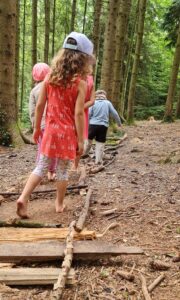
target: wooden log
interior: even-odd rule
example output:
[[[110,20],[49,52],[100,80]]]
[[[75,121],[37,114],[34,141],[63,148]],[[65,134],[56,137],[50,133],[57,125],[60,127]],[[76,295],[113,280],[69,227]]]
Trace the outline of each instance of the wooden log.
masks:
[[[91,187],[88,191],[88,192],[86,196],[84,206],[79,217],[78,221],[77,221],[75,226],[75,230],[79,232],[84,228],[85,221],[87,217],[90,204],[90,199],[92,195],[92,191]]]
[[[94,167],[89,170],[89,174],[95,174],[99,172],[104,170],[105,168],[105,166],[101,165],[100,166]]]
[[[62,294],[65,286],[67,277],[70,270],[73,258],[73,241],[75,232],[74,228],[75,224],[75,221],[72,221],[69,227],[69,231],[66,240],[66,247],[64,252],[65,256],[63,261],[61,271],[55,284],[53,288],[54,290],[52,294],[52,299],[56,299],[57,300],[61,299]]]
[[[47,193],[52,192],[56,192],[56,189],[54,188],[50,189],[37,190],[33,191],[32,194]],[[87,185],[72,185],[74,186],[69,186],[68,185],[67,190],[69,190],[69,191],[83,188],[87,188],[89,186]],[[0,192],[0,196],[1,195],[5,196],[18,195],[22,193],[20,191],[16,192],[10,192],[6,191],[8,192]]]
[[[3,268],[5,269],[0,269],[0,283],[4,283],[11,286],[16,285],[41,285],[54,284],[57,280],[59,273],[63,271],[57,268]],[[67,285],[71,285],[75,283],[75,273],[74,269],[70,269],[69,273],[68,274],[66,283]]]
[[[0,242],[20,242],[33,241],[52,240],[65,240],[68,234],[68,228],[21,228],[3,227],[5,228],[0,228]],[[84,230],[79,233],[75,232],[74,238],[77,240],[94,239],[96,238],[96,234],[95,231],[92,231]]]
[[[124,271],[117,271],[117,273],[120,277],[129,281],[134,281],[135,277],[134,275]]]
[[[27,262],[40,262],[53,261],[63,259],[64,255],[65,243],[58,241],[38,241],[36,242],[22,242],[0,243],[0,262],[10,262],[14,263]],[[143,254],[143,250],[138,247],[130,247],[114,245],[110,243],[94,240],[92,241],[74,241],[74,259],[77,260],[81,259],[84,260],[96,260],[99,258],[105,258],[110,256],[129,255],[133,254],[138,255]]]
[[[144,276],[140,273],[140,277],[142,285],[142,290],[145,300],[151,300],[151,298],[148,291],[146,283],[146,280]]]
[[[0,227],[15,227],[32,228],[58,228],[62,227],[62,224],[50,224],[34,222],[25,221],[17,219],[11,219],[13,220],[5,221],[1,221],[0,219]]]
[[[114,209],[107,210],[102,212],[101,215],[103,216],[107,216],[113,214],[117,211],[117,208],[112,208]]]
[[[165,275],[162,273],[161,275],[156,278],[153,282],[153,283],[148,286],[148,291],[151,292],[165,279]]]

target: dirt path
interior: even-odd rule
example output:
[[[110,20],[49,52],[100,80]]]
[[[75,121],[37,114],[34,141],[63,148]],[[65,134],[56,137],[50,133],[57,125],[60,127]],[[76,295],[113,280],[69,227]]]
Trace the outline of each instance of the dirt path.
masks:
[[[105,261],[101,261],[91,264],[75,264],[78,282],[74,288],[65,290],[63,299],[82,300],[87,299],[129,299],[133,300],[144,299],[141,292],[141,284],[138,271],[142,271],[149,285],[160,275],[160,271],[153,271],[148,264],[151,259],[159,259],[170,264],[170,269],[165,272],[166,277],[162,284],[156,288],[152,294],[152,300],[178,300],[180,293],[180,263],[172,263],[172,257],[180,246],[180,191],[179,187],[180,175],[177,174],[180,160],[180,122],[167,125],[156,122],[139,122],[137,126],[125,128],[128,138],[121,147],[115,161],[108,169],[89,178],[89,183],[94,189],[93,203],[94,214],[89,217],[86,228],[102,232],[105,227],[115,221],[120,223],[119,227],[110,231],[103,239],[113,243],[131,246],[140,246],[146,251],[144,256],[125,256]],[[32,169],[35,153],[35,146],[27,146],[19,152],[3,153],[2,148],[0,154],[1,168],[0,172],[1,190],[21,189],[24,180]],[[30,205],[32,220],[56,222],[68,225],[74,215],[78,215],[82,202],[82,196],[69,194],[66,198],[67,209],[61,216],[54,213],[54,194],[40,194]],[[49,299],[50,289],[22,289],[11,295],[6,294],[2,299]],[[11,198],[2,203],[0,210],[0,220],[15,217],[15,198]],[[129,271],[135,263],[135,281],[131,283],[121,279],[117,274],[117,270]],[[103,208],[114,208],[115,206],[120,213],[119,217],[113,220],[100,216]]]

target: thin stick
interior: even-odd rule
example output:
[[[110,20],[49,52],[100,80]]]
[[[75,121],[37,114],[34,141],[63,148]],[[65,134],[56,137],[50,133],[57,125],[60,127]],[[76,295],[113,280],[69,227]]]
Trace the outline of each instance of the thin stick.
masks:
[[[160,276],[155,279],[153,283],[148,286],[148,291],[151,292],[165,279],[165,276],[163,272]]]
[[[78,185],[76,186],[71,186],[67,187],[67,190],[71,190],[80,189],[86,188],[89,186],[87,185]],[[32,194],[45,193],[52,192],[56,192],[56,189],[52,189],[54,188],[40,191],[42,190],[33,191]],[[17,195],[21,194],[21,192],[0,192],[0,195],[6,196]]]
[[[148,292],[147,285],[146,284],[146,280],[144,276],[140,273],[140,277],[142,285],[142,290],[145,300],[151,300],[151,298]]]
[[[66,239],[66,248],[64,252],[65,256],[62,265],[61,273],[59,274],[57,282],[54,285],[54,291],[52,295],[52,299],[56,299],[57,300],[61,299],[62,293],[65,286],[66,280],[71,267],[73,256],[73,240],[75,229],[74,231],[75,221],[72,221],[69,227],[69,232]]]
[[[92,190],[91,187],[88,191],[88,192],[86,196],[85,203],[80,215],[78,220],[75,226],[76,231],[78,231],[78,232],[82,231],[83,228],[85,223],[86,217],[87,217],[90,204],[90,199],[92,194]]]

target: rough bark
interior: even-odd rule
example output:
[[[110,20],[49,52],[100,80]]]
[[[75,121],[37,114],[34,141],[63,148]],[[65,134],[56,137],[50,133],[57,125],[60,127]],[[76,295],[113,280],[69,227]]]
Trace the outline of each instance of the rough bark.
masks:
[[[115,53],[115,47],[116,39],[115,41],[116,23],[117,17],[120,0],[110,0],[109,3],[108,14],[105,31],[104,42],[104,48],[102,65],[101,76],[100,88],[106,90],[108,99],[111,99],[112,93],[112,84],[113,80],[112,76],[113,70],[114,65],[112,59],[114,57]]]
[[[122,82],[122,69],[125,52],[124,50],[125,46],[125,41],[127,33],[128,24],[130,11],[131,9],[131,0],[121,0],[120,3],[118,14],[117,22],[116,39],[115,57],[114,62],[113,82],[112,101],[116,109],[119,111],[120,103],[120,89]]]
[[[173,121],[173,115],[172,117],[173,107],[173,103],[175,92],[176,85],[178,74],[180,62],[180,23],[179,21],[179,26],[177,40],[176,45],[173,62],[172,68],[171,72],[169,85],[167,98],[166,102],[164,120],[165,122],[169,122]]]
[[[45,33],[44,50],[44,62],[48,64],[49,48],[49,41],[50,25],[50,2],[49,0],[45,0]]]
[[[146,7],[147,0],[140,0],[139,5],[138,23],[137,26],[137,35],[136,42],[134,59],[133,63],[131,79],[130,84],[128,99],[128,103],[127,120],[128,123],[132,123],[134,118],[134,100],[136,87],[137,75],[140,57],[142,42],[143,38],[144,26],[145,17]]]
[[[16,123],[17,125],[17,103],[16,99],[17,95],[17,83],[16,79],[17,71],[16,64],[18,63],[16,59],[17,49],[17,11],[18,5],[17,1],[5,0],[7,1],[0,1],[0,40],[0,143],[8,145],[12,143],[17,145],[21,140]]]
[[[24,0],[23,11],[23,27],[22,32],[23,30],[22,45],[22,59],[21,76],[21,91],[20,108],[20,112],[22,116],[23,105],[24,95],[24,76],[25,60],[25,54],[26,40],[25,42],[26,36],[26,0]]]

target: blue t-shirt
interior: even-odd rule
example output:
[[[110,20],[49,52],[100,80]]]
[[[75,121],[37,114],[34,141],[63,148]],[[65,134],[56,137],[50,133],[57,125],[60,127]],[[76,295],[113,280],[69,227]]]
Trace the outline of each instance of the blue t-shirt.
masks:
[[[99,99],[100,100],[96,100],[94,104],[89,110],[89,124],[94,125],[103,125],[107,127],[109,126],[109,121],[110,115],[113,117],[119,126],[121,125],[121,121],[119,116],[117,112],[110,101],[109,100]]]

